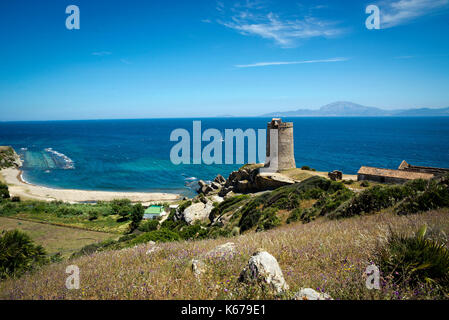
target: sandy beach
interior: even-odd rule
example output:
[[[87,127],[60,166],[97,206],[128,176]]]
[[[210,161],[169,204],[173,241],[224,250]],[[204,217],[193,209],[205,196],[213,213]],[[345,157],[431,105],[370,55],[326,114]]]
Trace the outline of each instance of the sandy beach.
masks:
[[[32,199],[46,201],[52,201],[56,200],[75,203],[77,202],[100,201],[110,201],[114,199],[118,199],[125,198],[129,199],[133,202],[145,202],[164,201],[168,202],[178,200],[181,196],[177,194],[165,193],[124,192],[94,191],[86,190],[64,189],[58,189],[35,185],[26,182],[22,179],[20,169],[8,168],[0,171],[1,174],[8,185],[11,196],[18,196],[24,199]]]

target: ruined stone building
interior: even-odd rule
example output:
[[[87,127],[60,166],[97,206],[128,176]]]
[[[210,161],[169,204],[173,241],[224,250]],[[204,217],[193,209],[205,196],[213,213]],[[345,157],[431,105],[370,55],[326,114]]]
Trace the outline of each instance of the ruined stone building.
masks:
[[[276,160],[277,164],[278,171],[287,169],[296,168],[296,165],[294,155],[293,132],[293,122],[282,122],[281,118],[273,118],[271,122],[268,122],[267,127],[266,157],[265,167],[276,167]],[[270,135],[271,137],[270,130],[277,130],[277,150],[271,150]]]
[[[410,180],[420,179],[424,179],[428,180],[438,176],[444,175],[449,173],[449,169],[428,167],[418,166],[414,166],[409,164],[404,160],[400,165],[397,170],[362,166],[358,172],[358,181],[367,180],[384,183],[404,183]]]

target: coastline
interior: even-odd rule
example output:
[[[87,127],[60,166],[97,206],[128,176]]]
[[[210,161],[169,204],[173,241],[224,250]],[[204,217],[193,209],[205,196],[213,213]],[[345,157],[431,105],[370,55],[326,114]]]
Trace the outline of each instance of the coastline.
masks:
[[[169,202],[178,200],[182,197],[178,194],[166,193],[126,192],[102,191],[67,189],[59,189],[36,185],[28,182],[24,179],[22,170],[14,168],[8,168],[0,170],[0,172],[9,188],[10,196],[18,196],[24,199],[29,199],[45,201],[61,201],[73,203],[104,201],[111,201],[115,199],[128,199],[134,202],[151,202],[160,201]]]

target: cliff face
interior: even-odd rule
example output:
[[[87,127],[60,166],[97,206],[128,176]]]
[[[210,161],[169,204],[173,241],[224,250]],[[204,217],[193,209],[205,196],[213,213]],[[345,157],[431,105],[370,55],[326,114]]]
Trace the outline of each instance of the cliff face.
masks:
[[[0,169],[9,168],[18,168],[22,166],[22,162],[19,156],[14,150],[12,147],[8,146],[0,146]]]

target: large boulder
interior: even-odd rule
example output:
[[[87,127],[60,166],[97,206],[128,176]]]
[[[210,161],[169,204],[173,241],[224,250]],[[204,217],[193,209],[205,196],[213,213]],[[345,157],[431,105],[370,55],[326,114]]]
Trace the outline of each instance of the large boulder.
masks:
[[[293,300],[333,300],[328,294],[324,293],[320,293],[310,288],[302,288],[294,295]]]
[[[250,259],[247,265],[240,274],[239,281],[247,283],[261,283],[266,285],[276,293],[280,294],[289,289],[289,287],[285,280],[281,269],[276,259],[269,253],[261,249],[260,249],[254,253]]]
[[[183,213],[183,217],[187,224],[192,224],[196,221],[206,220],[209,216],[209,215],[213,208],[213,203],[209,201],[205,204],[202,202],[195,203],[186,208]]]
[[[219,174],[215,177],[214,182],[215,182],[221,185],[224,185],[226,183],[226,179],[221,175]]]

